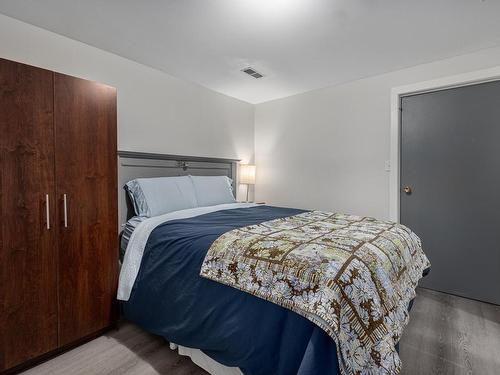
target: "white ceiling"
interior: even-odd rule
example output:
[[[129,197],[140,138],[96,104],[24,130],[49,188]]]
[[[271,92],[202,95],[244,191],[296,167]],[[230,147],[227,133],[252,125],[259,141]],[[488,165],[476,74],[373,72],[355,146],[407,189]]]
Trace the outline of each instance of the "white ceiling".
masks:
[[[466,53],[500,44],[500,0],[176,0],[0,0],[0,12],[24,21],[131,59],[236,98],[252,103],[257,103],[402,68]],[[240,69],[251,66],[267,76],[258,80],[243,74]]]

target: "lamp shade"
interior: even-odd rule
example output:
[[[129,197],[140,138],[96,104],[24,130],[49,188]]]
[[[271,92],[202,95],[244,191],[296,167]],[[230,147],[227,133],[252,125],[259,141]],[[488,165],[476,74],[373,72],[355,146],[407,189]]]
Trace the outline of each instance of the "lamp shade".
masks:
[[[256,165],[242,164],[241,164],[239,168],[239,183],[241,184],[245,184],[249,185],[251,184],[255,184]]]

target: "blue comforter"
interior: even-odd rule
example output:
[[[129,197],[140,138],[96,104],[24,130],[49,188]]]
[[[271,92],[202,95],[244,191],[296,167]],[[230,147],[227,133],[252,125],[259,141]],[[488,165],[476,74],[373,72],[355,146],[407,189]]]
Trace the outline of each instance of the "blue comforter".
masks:
[[[222,234],[233,229],[293,215],[303,212],[302,210],[264,206],[225,210],[186,219],[170,221],[158,226],[151,234],[145,249],[140,270],[129,300],[123,303],[123,310],[126,318],[153,333],[162,336],[167,340],[187,347],[198,348],[217,361],[228,366],[237,366],[247,375],[295,374],[308,375],[313,374],[336,375],[340,374],[335,342],[322,330],[306,319],[291,311],[230,287],[202,278],[199,274],[202,262],[211,244]]]

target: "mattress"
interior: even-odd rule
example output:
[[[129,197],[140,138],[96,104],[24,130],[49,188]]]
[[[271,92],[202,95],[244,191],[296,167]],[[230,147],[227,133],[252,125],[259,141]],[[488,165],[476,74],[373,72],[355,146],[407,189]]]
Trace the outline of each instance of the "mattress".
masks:
[[[200,269],[206,254],[212,243],[223,234],[233,229],[299,214],[305,211],[297,209],[235,204],[185,210],[141,221],[129,237],[129,241],[120,276],[118,298],[122,301],[124,317],[150,332],[162,336],[169,342],[178,344],[183,352],[195,358],[210,359],[232,372],[237,370],[246,375],[291,374],[340,374],[336,343],[325,331],[307,319],[288,309],[228,286],[200,277]]]

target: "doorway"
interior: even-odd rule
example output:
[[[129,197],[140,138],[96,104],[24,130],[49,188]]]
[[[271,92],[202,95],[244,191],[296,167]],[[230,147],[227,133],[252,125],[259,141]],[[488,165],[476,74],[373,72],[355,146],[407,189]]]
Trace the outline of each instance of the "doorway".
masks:
[[[422,239],[423,247],[432,264],[431,274],[421,281],[421,285],[428,288],[500,305],[500,81],[490,82],[404,96],[400,98],[400,180],[399,192],[400,222],[409,227]]]

